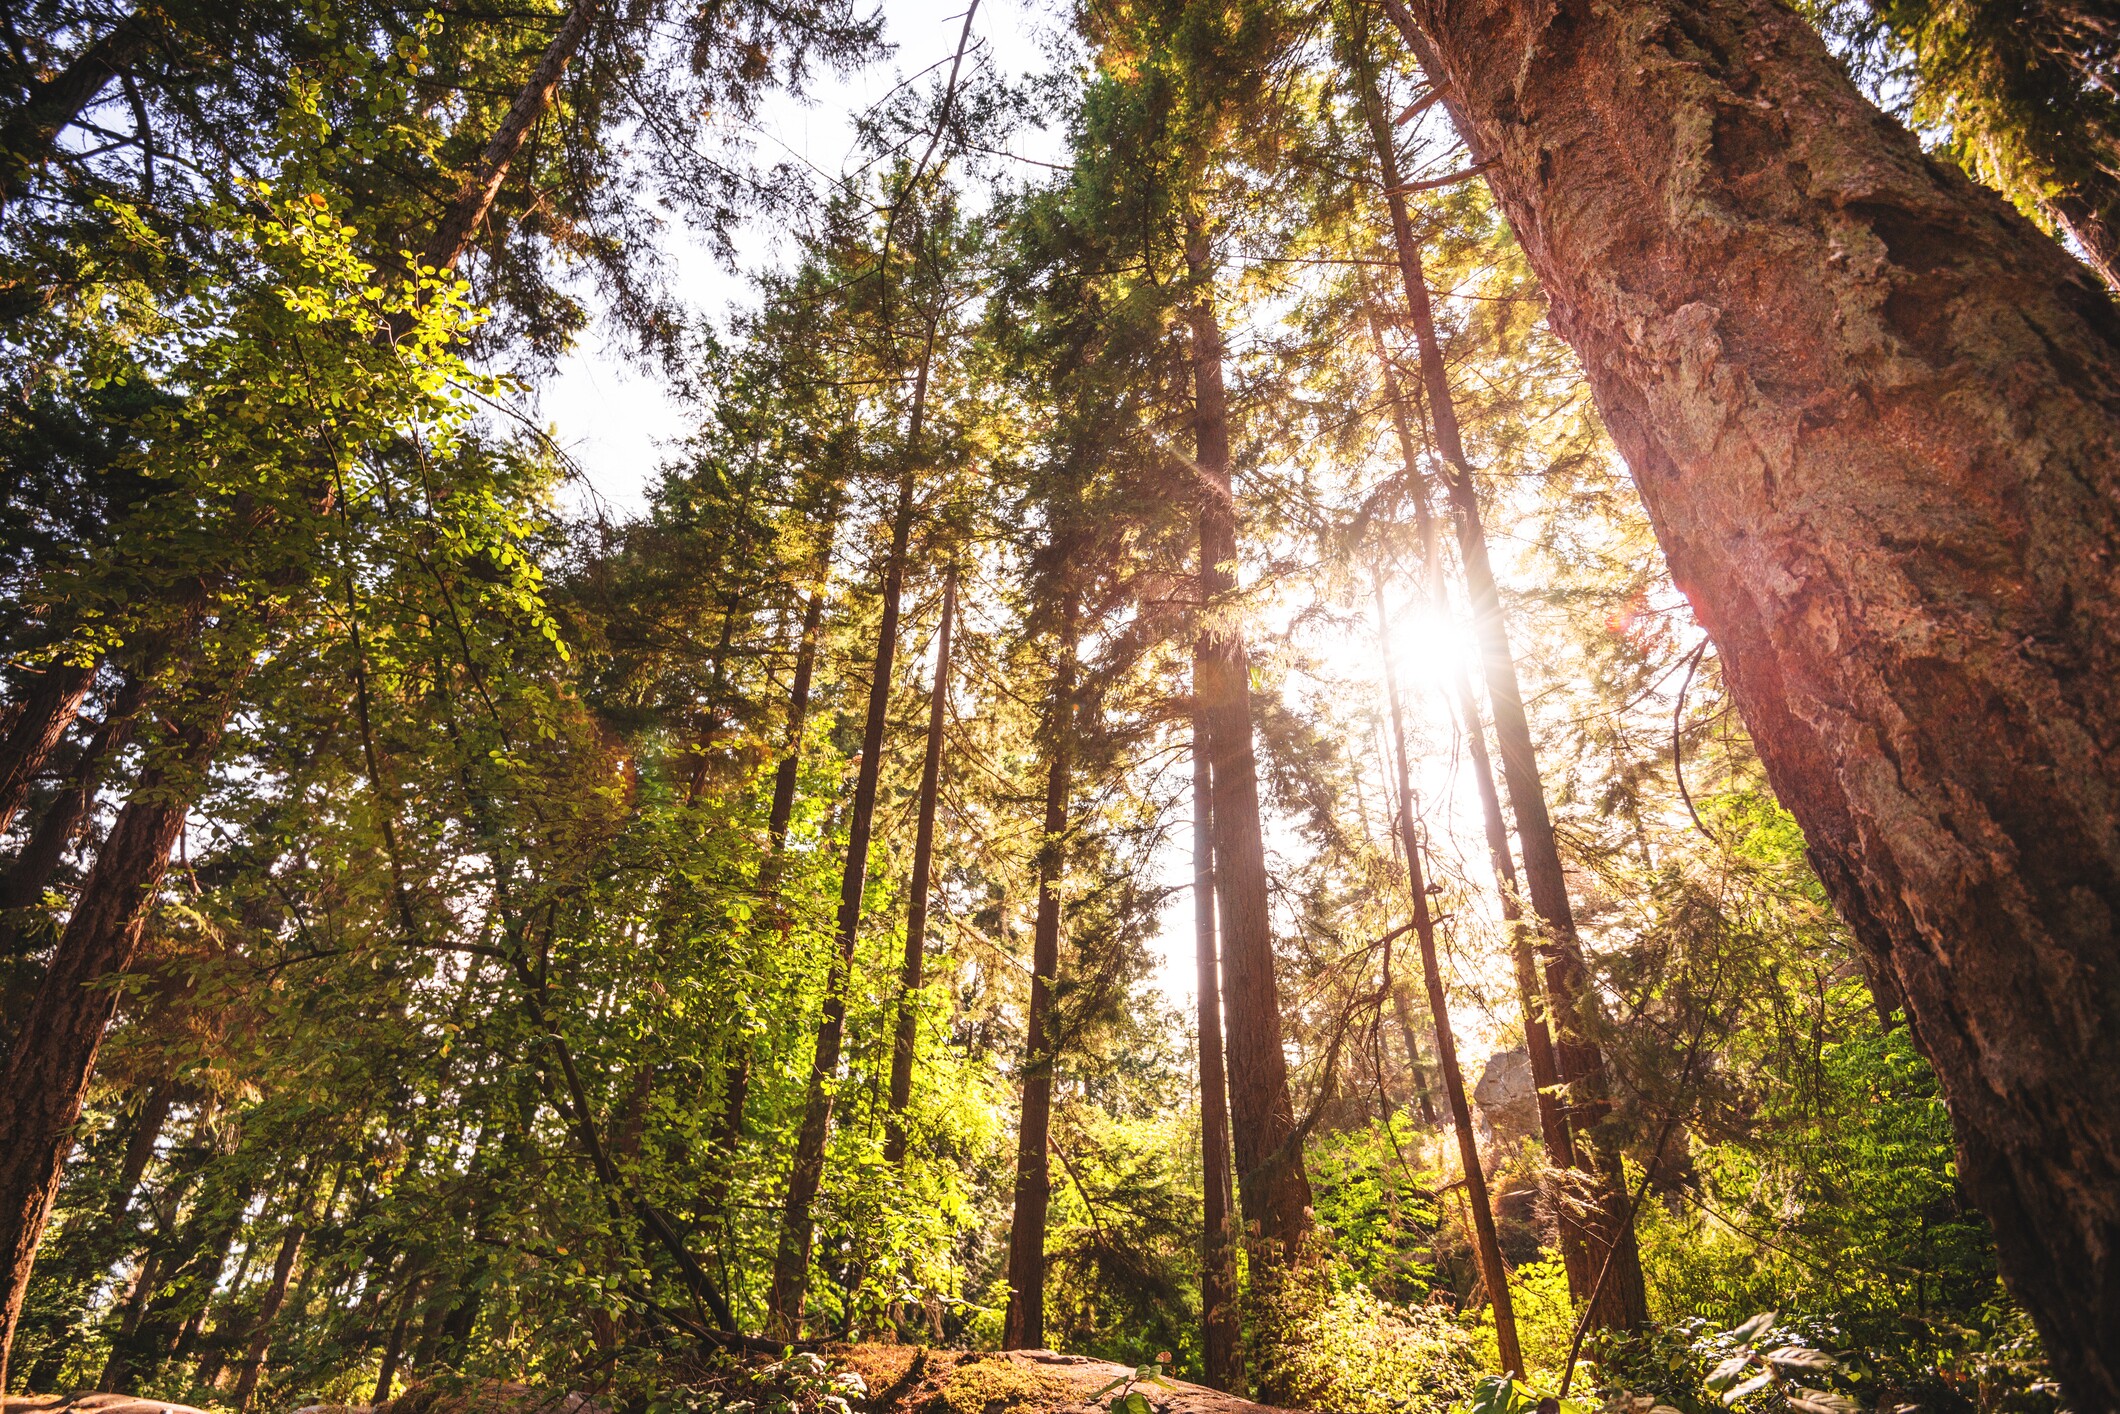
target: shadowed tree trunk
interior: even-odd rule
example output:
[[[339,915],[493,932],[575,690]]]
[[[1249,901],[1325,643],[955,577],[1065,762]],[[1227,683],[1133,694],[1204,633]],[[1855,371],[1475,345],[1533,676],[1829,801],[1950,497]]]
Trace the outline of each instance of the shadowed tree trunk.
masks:
[[[1010,1292],[1001,1344],[1004,1349],[1041,1348],[1044,1343],[1045,1236],[1050,1199],[1049,1148],[1051,1100],[1057,1043],[1051,1005],[1058,964],[1061,905],[1059,885],[1064,866],[1070,792],[1071,740],[1075,674],[1076,605],[1071,594],[1062,603],[1057,661],[1047,724],[1048,777],[1038,867],[1038,899],[1033,942],[1033,968],[1007,1270]]]
[[[1377,596],[1379,645],[1385,671],[1398,785],[1398,824],[1408,875],[1414,929],[1421,954],[1424,981],[1435,1031],[1438,1066],[1451,1112],[1475,1234],[1474,1246],[1495,1319],[1499,1358],[1505,1372],[1520,1377],[1524,1371],[1512,1300],[1460,1065],[1435,940],[1435,932],[1412,801],[1411,775],[1402,705],[1389,640],[1389,623],[1380,586]]]
[[[1225,619],[1236,582],[1237,545],[1221,330],[1212,302],[1212,258],[1204,222],[1189,219],[1185,259],[1198,293],[1187,309],[1195,393],[1195,461],[1199,484],[1200,583],[1207,619],[1195,654],[1197,711],[1207,725],[1213,792],[1214,848],[1233,1146],[1245,1226],[1264,1240],[1272,1261],[1291,1261],[1310,1225],[1311,1192],[1295,1132],[1282,1035],[1252,732],[1248,656],[1240,627]]]
[[[1558,1080],[1566,1087],[1570,1152],[1583,1189],[1581,1229],[1590,1248],[1583,1262],[1570,1264],[1571,1291],[1590,1302],[1592,1324],[1608,1330],[1636,1330],[1648,1322],[1647,1298],[1618,1147],[1610,1138],[1594,1142],[1609,1109],[1603,1058],[1586,1027],[1590,985],[1498,594],[1427,289],[1421,253],[1408,216],[1390,128],[1377,90],[1366,37],[1359,47],[1363,106],[1385,187],[1397,259],[1432,425],[1454,511],[1460,558],[1471,599],[1477,640],[1532,907],[1543,926],[1547,1000],[1556,1034],[1553,1055]],[[1575,1290],[1585,1272],[1593,1274],[1580,1291]]]
[[[845,996],[859,932],[892,675],[894,668],[906,555],[914,509],[915,476],[930,369],[939,325],[930,321],[915,381],[891,537],[882,583],[882,612],[873,662],[862,749],[849,817],[849,831],[833,954],[779,1233],[768,1311],[768,1335],[784,1339],[799,1336],[814,1232],[812,1210],[822,1179],[845,1022]]]
[[[513,163],[535,127],[552,106],[566,68],[586,38],[601,10],[601,0],[575,0],[560,30],[550,42],[533,71],[435,227],[423,252],[423,264],[445,271],[452,271],[484,224]]]
[[[1234,1392],[1243,1388],[1242,1328],[1238,1304],[1237,1229],[1231,1173],[1231,1141],[1224,1059],[1215,902],[1211,767],[1206,746],[1207,730],[1196,707],[1193,731],[1194,883],[1196,950],[1197,1031],[1203,1174],[1203,1251],[1202,1306],[1205,1380],[1212,1387]]]
[[[146,54],[151,39],[146,21],[138,12],[127,14],[57,73],[33,86],[23,102],[0,128],[0,209],[20,195],[31,176],[49,160],[59,134],[77,119],[112,80]]]
[[[270,1345],[273,1325],[285,1300],[307,1230],[305,1219],[298,1215],[284,1234],[275,1262],[273,1272],[251,1325],[251,1335],[232,1398],[233,1407],[240,1414],[248,1409],[256,1391]]]
[[[1957,1129],[1960,1180],[1993,1225],[2005,1274],[2036,1320],[2070,1399],[2080,1408],[2120,1408],[2120,962],[2120,554],[2120,316],[2090,275],[2027,221],[1921,147],[1862,98],[1814,31],[1773,0],[1655,0],[1615,7],[1390,0],[1544,285],[1556,329],[1575,346],[1682,589],[1710,634],[1775,791],[1804,829],[1818,873],[1869,954],[1873,980],[1935,1064]]]
[[[0,1077],[0,1389],[5,1387],[6,1365],[24,1294],[98,1049],[120,995],[115,988],[89,985],[129,967],[195,789],[213,757],[230,704],[225,700],[201,708],[208,720],[182,731],[163,764],[143,774],[98,855]]]
[[[933,840],[946,722],[953,621],[955,614],[958,577],[954,565],[946,575],[937,644],[937,653],[921,782],[907,926],[900,980],[900,995],[889,1084],[885,1160],[893,1167],[903,1162],[908,1142],[903,1117],[910,1100],[918,1024],[915,995],[922,985],[925,937],[932,866]]]
[[[33,783],[72,724],[95,675],[94,668],[58,664],[41,672],[12,717],[9,730],[0,741],[0,831],[6,830],[27,799]]]

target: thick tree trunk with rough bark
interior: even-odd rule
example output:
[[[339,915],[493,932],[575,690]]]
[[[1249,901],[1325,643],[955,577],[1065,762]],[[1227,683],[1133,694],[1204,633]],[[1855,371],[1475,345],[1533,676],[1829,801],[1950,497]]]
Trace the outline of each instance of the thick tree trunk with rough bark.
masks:
[[[32,785],[71,726],[96,673],[93,668],[59,665],[44,670],[24,697],[19,709],[11,715],[10,731],[0,741],[0,831],[6,830],[28,797]]]
[[[1050,1114],[1057,1041],[1051,1008],[1058,969],[1061,910],[1059,887],[1064,866],[1071,779],[1071,745],[1075,675],[1076,607],[1071,598],[1063,606],[1059,649],[1047,731],[1048,776],[1038,868],[1038,891],[1033,943],[1033,964],[1007,1271],[1010,1288],[1002,1341],[1003,1349],[1041,1348],[1044,1344],[1045,1240],[1051,1190],[1049,1167]]]
[[[1212,774],[1207,748],[1208,730],[1196,708],[1193,731],[1193,886],[1196,941],[1197,1034],[1203,1174],[1203,1260],[1202,1293],[1203,1345],[1206,1382],[1219,1390],[1238,1391],[1243,1385],[1242,1328],[1238,1304],[1237,1229],[1231,1168],[1231,1141],[1226,1079],[1214,889]]]
[[[934,834],[946,722],[953,622],[955,615],[958,576],[954,566],[946,575],[937,644],[925,753],[918,799],[918,813],[907,925],[901,969],[899,1003],[888,1094],[885,1160],[894,1167],[903,1161],[908,1141],[903,1118],[909,1104],[917,1039],[918,1014],[913,1000],[922,983]]]
[[[92,985],[129,967],[196,786],[213,758],[230,705],[227,701],[201,709],[208,720],[189,727],[171,749],[175,759],[142,775],[98,855],[0,1077],[0,1388],[4,1388],[7,1360],[30,1274],[98,1049],[120,994],[113,987]]]
[[[1589,1249],[1568,1267],[1572,1292],[1590,1305],[1592,1323],[1604,1329],[1635,1330],[1648,1322],[1647,1300],[1621,1161],[1613,1142],[1597,1143],[1596,1129],[1608,1112],[1603,1058],[1584,1024],[1590,986],[1503,615],[1427,289],[1421,251],[1412,231],[1389,127],[1368,63],[1365,41],[1362,101],[1383,177],[1397,258],[1433,430],[1454,510],[1460,558],[1472,604],[1477,642],[1533,908],[1543,926],[1547,1000],[1555,1032],[1554,1071],[1566,1090],[1570,1164],[1582,1174],[1571,1185],[1583,1188],[1581,1233]]]
[[[882,585],[882,610],[873,662],[862,749],[851,808],[834,950],[779,1234],[768,1308],[768,1336],[792,1339],[800,1334],[814,1228],[812,1210],[822,1179],[838,1068],[843,1045],[847,987],[860,926],[897,639],[906,557],[914,511],[915,474],[937,326],[931,321],[914,383],[904,455]]]
[[[2120,317],[2093,278],[2026,220],[1937,160],[1863,99],[1809,26],[1773,0],[1522,7],[1496,0],[1392,0],[1544,285],[1556,327],[1576,348],[1682,587],[1711,636],[1775,790],[1805,829],[1816,867],[1941,1076],[1959,1140],[1961,1182],[1994,1226],[2006,1276],[2033,1314],[2077,1408],[2120,1409],[2120,995]]]
[[[1451,1113],[1474,1230],[1475,1251],[1495,1318],[1499,1358],[1505,1372],[1520,1378],[1525,1372],[1510,1292],[1469,1103],[1457,1055],[1446,990],[1442,979],[1418,831],[1413,810],[1410,762],[1403,714],[1381,591],[1377,596],[1379,645],[1385,673],[1398,785],[1398,827],[1406,864],[1413,921],[1436,1038],[1437,1061]]]
[[[1287,1261],[1309,1230],[1311,1193],[1295,1129],[1283,1047],[1250,709],[1248,656],[1240,627],[1223,620],[1236,580],[1237,547],[1221,332],[1211,295],[1212,261],[1205,227],[1195,220],[1188,231],[1187,263],[1202,292],[1188,308],[1195,393],[1195,459],[1199,485],[1200,583],[1208,620],[1195,655],[1197,708],[1208,729],[1212,772],[1214,840],[1231,1117],[1237,1177],[1246,1227]]]

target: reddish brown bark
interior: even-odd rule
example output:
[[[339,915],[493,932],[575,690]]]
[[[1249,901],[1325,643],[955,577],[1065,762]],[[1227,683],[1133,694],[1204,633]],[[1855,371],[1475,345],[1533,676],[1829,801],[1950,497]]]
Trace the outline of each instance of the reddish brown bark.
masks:
[[[230,705],[226,699],[200,709],[204,719],[185,729],[162,762],[143,773],[98,855],[0,1077],[0,1389],[5,1387],[7,1361],[27,1284],[100,1043],[120,994],[111,987],[93,985],[129,967],[197,783],[213,758]]]
[[[904,457],[882,587],[882,610],[873,662],[862,749],[851,808],[834,950],[781,1222],[768,1310],[768,1336],[791,1339],[800,1333],[814,1231],[812,1209],[821,1184],[845,1023],[845,995],[859,931],[897,638],[907,549],[914,510],[915,473],[937,325],[930,323],[914,383]]]
[[[422,255],[424,264],[445,271],[452,270],[485,222],[512,165],[537,124],[551,108],[567,66],[587,36],[601,9],[601,0],[574,0],[559,32],[553,37],[504,119],[489,138],[481,156],[438,221]]]
[[[953,566],[946,577],[937,642],[937,658],[930,698],[930,712],[920,788],[908,917],[900,980],[901,996],[898,1010],[889,1085],[885,1161],[894,1166],[904,1161],[907,1141],[903,1115],[909,1104],[917,1038],[917,1013],[913,999],[922,985],[925,939],[932,869],[933,841],[946,722],[952,631],[956,605],[957,573]]]
[[[95,677],[94,668],[58,664],[41,672],[12,717],[9,731],[0,742],[0,832],[9,826],[27,798],[35,780],[74,721],[80,705]]]
[[[1231,1170],[1231,1141],[1225,1068],[1215,902],[1211,769],[1207,748],[1207,729],[1196,712],[1193,732],[1194,884],[1196,947],[1197,1034],[1203,1174],[1203,1266],[1202,1289],[1203,1347],[1206,1384],[1229,1392],[1243,1389],[1242,1318],[1238,1307],[1237,1230]]]
[[[1433,431],[1455,515],[1454,522],[1506,786],[1515,818],[1530,901],[1543,927],[1547,1001],[1555,1034],[1552,1059],[1567,1096],[1566,1115],[1575,1166],[1581,1173],[1583,1232],[1590,1249],[1584,1262],[1569,1264],[1572,1290],[1586,1271],[1606,1270],[1605,1279],[1584,1284],[1594,1326],[1618,1330],[1636,1330],[1648,1321],[1647,1300],[1620,1157],[1612,1139],[1597,1142],[1596,1131],[1609,1111],[1603,1056],[1587,1032],[1590,985],[1517,675],[1506,623],[1487,552],[1485,536],[1425,280],[1421,250],[1411,227],[1388,123],[1363,48],[1362,100],[1384,183],[1396,255]]]
[[[1385,672],[1398,784],[1398,826],[1406,863],[1413,921],[1436,1040],[1438,1066],[1451,1113],[1475,1235],[1475,1251],[1495,1318],[1499,1359],[1506,1373],[1521,1377],[1524,1370],[1512,1300],[1460,1065],[1440,966],[1417,825],[1414,817],[1407,739],[1382,596],[1378,593],[1379,641]]]
[[[1961,1182],[1993,1223],[2006,1276],[2034,1315],[2066,1389],[2078,1408],[2120,1408],[2120,965],[2120,582],[2120,317],[2092,277],[2027,221],[1938,161],[1863,99],[1811,29],[1773,0],[1650,0],[1625,6],[1416,0],[1399,10],[1544,286],[1556,328],[1573,344],[1650,513],[1675,577],[1710,633],[1775,790],[1804,828],[1818,871],[1940,1075],[1958,1135]]]
[[[1195,397],[1195,464],[1200,483],[1200,582],[1208,619],[1195,655],[1197,708],[1207,727],[1212,773],[1216,899],[1220,926],[1229,1092],[1236,1170],[1246,1228],[1266,1240],[1266,1251],[1291,1260],[1309,1228],[1311,1193],[1295,1128],[1284,1054],[1253,743],[1248,654],[1240,627],[1221,618],[1236,584],[1237,549],[1221,330],[1212,302],[1212,262],[1205,225],[1195,220],[1188,229],[1187,263],[1200,295],[1187,307]]]
[[[1070,793],[1071,743],[1075,669],[1075,606],[1071,600],[1063,608],[1057,668],[1047,728],[1048,775],[1038,870],[1038,897],[1033,940],[1033,966],[1007,1273],[1010,1289],[1002,1342],[1004,1350],[1044,1347],[1045,1239],[1051,1192],[1049,1165],[1051,1097],[1056,1060],[1057,1037],[1051,1008],[1058,968],[1061,907],[1059,884],[1064,867]]]

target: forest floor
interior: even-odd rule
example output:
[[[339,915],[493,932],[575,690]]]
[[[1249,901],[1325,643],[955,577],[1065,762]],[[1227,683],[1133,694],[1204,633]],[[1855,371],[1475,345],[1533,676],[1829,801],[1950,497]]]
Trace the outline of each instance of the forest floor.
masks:
[[[1041,1350],[997,1352],[956,1351],[896,1344],[862,1344],[828,1347],[822,1354],[833,1369],[858,1372],[868,1390],[867,1398],[851,1401],[862,1414],[1104,1414],[1126,1391],[1135,1369],[1110,1362]],[[347,1405],[311,1406],[294,1414],[600,1414],[604,1407],[591,1397],[517,1385],[473,1381],[461,1387],[415,1387],[379,1408]],[[0,1401],[0,1414],[205,1414],[189,1405],[117,1394],[82,1392],[74,1395],[12,1396]],[[1276,1409],[1195,1384],[1166,1378],[1132,1385],[1156,1414],[1286,1414]]]

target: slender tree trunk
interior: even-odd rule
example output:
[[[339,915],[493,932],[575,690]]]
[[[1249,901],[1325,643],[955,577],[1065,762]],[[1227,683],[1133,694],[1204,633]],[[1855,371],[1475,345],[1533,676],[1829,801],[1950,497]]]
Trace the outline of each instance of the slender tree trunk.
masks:
[[[1207,728],[1196,708],[1193,732],[1194,880],[1198,1016],[1197,1031],[1203,1174],[1203,1248],[1202,1313],[1206,1384],[1235,1393],[1243,1388],[1242,1328],[1238,1301],[1237,1228],[1231,1172],[1231,1137],[1224,1062],[1215,901],[1211,767],[1207,747]]]
[[[2120,795],[2120,339],[2120,317],[2089,275],[2035,227],[1937,160],[1862,98],[1813,30],[1774,0],[1653,0],[1612,8],[1391,0],[1507,215],[1630,465],[1678,584],[1708,630],[1776,793],[1804,828],[1819,875],[1866,949],[1884,1003],[1905,1005],[1918,1043],[1936,1066],[1958,1134],[1960,1180],[1994,1227],[2004,1273],[2037,1322],[2066,1391],[2077,1408],[2120,1408],[2120,1008]]]
[[[859,931],[897,636],[906,555],[914,509],[915,478],[929,374],[938,328],[931,320],[915,381],[905,451],[882,590],[882,605],[863,740],[852,807],[833,954],[781,1224],[769,1300],[768,1335],[792,1339],[800,1332],[814,1230],[812,1209],[822,1178],[845,1021],[845,997]]]
[[[32,175],[49,160],[58,137],[106,87],[110,80],[144,56],[151,42],[147,24],[138,12],[131,12],[83,50],[63,70],[36,85],[0,129],[0,209],[19,196]]]
[[[1207,620],[1197,652],[1195,694],[1208,729],[1212,772],[1214,840],[1233,1142],[1243,1217],[1280,1263],[1293,1260],[1310,1226],[1311,1193],[1295,1128],[1284,1054],[1252,733],[1248,655],[1240,628],[1220,619],[1235,584],[1237,552],[1221,330],[1212,302],[1212,258],[1204,222],[1189,220],[1186,256],[1198,294],[1188,309],[1195,394],[1195,460],[1200,483],[1200,579]]]
[[[512,165],[537,124],[551,108],[567,66],[588,35],[602,8],[601,0],[574,0],[560,29],[541,56],[539,62],[434,229],[423,255],[423,264],[445,271],[453,270],[487,218]]]
[[[35,1043],[14,1045],[0,1079],[0,1388],[4,1388],[7,1359],[32,1267],[100,1043],[118,999],[117,989],[95,984],[129,967],[197,784],[215,753],[230,705],[226,699],[201,709],[206,720],[185,729],[173,745],[174,760],[144,772],[99,854],[23,1022],[22,1037]]]
[[[1610,1269],[1590,1297],[1593,1325],[1610,1330],[1639,1330],[1649,1316],[1620,1155],[1613,1141],[1591,1142],[1608,1109],[1603,1057],[1585,1028],[1589,982],[1500,602],[1425,281],[1422,258],[1404,201],[1390,127],[1377,91],[1366,42],[1362,47],[1362,100],[1385,185],[1397,257],[1433,428],[1454,510],[1460,557],[1472,602],[1476,635],[1533,908],[1543,925],[1548,1002],[1555,1030],[1554,1067],[1569,1096],[1568,1131],[1588,1195],[1583,1231],[1591,1244],[1584,1270]]]
[[[0,832],[7,829],[26,800],[34,782],[76,718],[81,703],[94,679],[95,668],[60,665],[46,669],[27,693],[4,739],[0,739]]]
[[[918,814],[907,927],[900,980],[901,988],[889,1085],[885,1161],[895,1167],[903,1162],[907,1145],[904,1115],[910,1100],[918,1024],[915,996],[922,984],[925,938],[932,865],[933,841],[946,721],[953,621],[955,613],[958,577],[954,565],[946,574],[925,753],[918,803]]]
[[[403,1357],[413,1304],[419,1284],[419,1275],[416,1269],[408,1278],[384,1349],[376,1385],[371,1400],[372,1406],[380,1406],[392,1398],[394,1381]]]
[[[1382,593],[1378,590],[1379,640],[1385,671],[1398,780],[1399,828],[1408,872],[1414,927],[1421,955],[1425,985],[1436,1035],[1437,1061],[1453,1121],[1475,1235],[1475,1249],[1495,1318],[1499,1357],[1505,1372],[1521,1378],[1524,1369],[1510,1291],[1460,1065],[1439,960],[1413,805],[1408,748]]]
[[[807,720],[826,597],[826,580],[830,571],[832,547],[828,538],[817,566],[817,581],[806,598],[783,739],[783,753],[776,770],[773,795],[769,815],[770,856],[776,861],[785,843],[797,792],[802,742]],[[836,524],[839,496],[828,497],[824,513],[827,524]]]
[[[286,1298],[295,1266],[307,1232],[306,1220],[299,1214],[284,1234],[269,1283],[252,1322],[248,1347],[233,1395],[233,1406],[240,1414],[248,1409],[255,1394],[270,1344],[273,1325]]]
[[[1061,908],[1059,885],[1064,866],[1070,792],[1071,748],[1075,669],[1076,607],[1071,597],[1063,606],[1058,657],[1047,731],[1048,778],[1038,869],[1038,889],[1033,946],[1033,967],[1007,1274],[1010,1288],[1002,1341],[1003,1349],[1041,1348],[1044,1344],[1045,1239],[1051,1192],[1049,1165],[1051,1099],[1057,1042],[1051,1003],[1058,967]]]
[[[1416,1107],[1421,1114],[1424,1126],[1433,1128],[1439,1123],[1419,1040],[1419,1033],[1413,1015],[1407,987],[1402,984],[1394,984],[1391,995],[1395,1016],[1407,1054]]]
[[[1452,670],[1452,685],[1471,764],[1524,1019],[1526,1047],[1536,1089],[1542,1137],[1551,1167],[1565,1171],[1576,1168],[1576,1148],[1561,1098],[1561,1079],[1547,1020],[1548,1004],[1538,972],[1532,931],[1523,924],[1517,877],[1487,746],[1484,725],[1468,675],[1459,667]],[[1445,624],[1452,620],[1437,528],[1431,508],[1429,480],[1423,473],[1405,399],[1379,329],[1372,323],[1386,392],[1416,514],[1432,612]],[[1598,1277],[1570,1196],[1550,1179],[1543,1184],[1555,1219],[1572,1300],[1588,1301]]]

